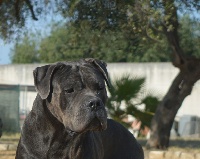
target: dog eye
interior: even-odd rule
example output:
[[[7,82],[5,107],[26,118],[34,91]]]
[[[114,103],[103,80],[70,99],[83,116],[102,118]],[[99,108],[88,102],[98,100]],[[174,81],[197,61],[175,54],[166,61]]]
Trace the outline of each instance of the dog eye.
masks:
[[[68,89],[66,89],[65,92],[68,93],[73,93],[74,91],[74,89],[72,88]]]

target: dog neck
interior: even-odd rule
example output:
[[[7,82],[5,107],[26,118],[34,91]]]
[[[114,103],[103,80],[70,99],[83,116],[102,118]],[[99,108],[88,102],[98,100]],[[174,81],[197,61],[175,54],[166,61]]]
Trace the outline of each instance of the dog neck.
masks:
[[[102,159],[103,157],[103,149],[102,142],[99,136],[96,132],[92,132],[92,131],[90,132],[86,132],[82,134],[79,134],[73,138],[72,142],[70,143],[70,147],[68,155],[70,156],[67,156],[71,159]]]

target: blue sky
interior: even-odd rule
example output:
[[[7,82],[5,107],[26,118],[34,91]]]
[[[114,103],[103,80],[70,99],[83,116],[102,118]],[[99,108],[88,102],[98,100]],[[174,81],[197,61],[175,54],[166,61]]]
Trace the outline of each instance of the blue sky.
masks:
[[[39,31],[44,34],[47,35],[49,34],[50,30],[50,23],[53,21],[57,21],[61,20],[61,15],[60,17],[59,15],[55,17],[49,16],[48,17],[43,19],[43,20],[36,21],[30,20],[27,21],[27,25],[26,25],[29,31],[30,29],[33,32]],[[9,64],[11,63],[10,56],[11,49],[12,49],[14,45],[14,41],[10,43],[6,43],[2,40],[0,38],[0,65]]]
[[[0,38],[0,65],[5,64],[9,64],[11,63],[10,58],[11,47],[12,49],[14,45],[14,41],[10,43],[6,43],[2,40]],[[43,26],[47,25],[43,22],[41,24],[41,21],[28,21],[27,24],[28,29],[33,30],[31,31],[38,30],[45,30],[42,28],[46,28]]]
[[[1,39],[0,41],[0,64],[9,64],[10,62],[9,54],[10,50],[13,45],[14,44],[5,44]]]

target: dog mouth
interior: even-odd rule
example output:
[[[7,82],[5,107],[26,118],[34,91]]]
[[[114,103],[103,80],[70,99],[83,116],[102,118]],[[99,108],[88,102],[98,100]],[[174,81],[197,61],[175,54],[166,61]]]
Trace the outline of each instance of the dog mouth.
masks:
[[[67,124],[65,124],[66,130],[72,134],[80,134],[84,133],[88,131],[102,131],[106,129],[107,127],[107,114],[105,110],[106,109],[99,109],[99,110],[91,112],[89,111],[84,111],[87,113],[83,113],[83,110],[80,117],[82,118],[76,118],[75,122],[74,123],[71,127],[66,127]]]
[[[102,120],[97,117],[96,117],[88,124],[87,129],[97,131],[102,131],[106,129],[107,127],[107,118],[106,120]]]
[[[77,135],[80,134],[81,134],[88,131],[102,131],[106,129],[107,127],[107,119],[102,120],[96,117],[92,119],[88,124],[84,130],[80,132],[76,132],[69,129],[66,129],[66,130],[71,137],[72,135],[72,137]]]
[[[94,130],[97,130],[102,131],[106,129],[107,127],[107,114],[104,109],[101,109],[95,112],[95,116],[89,124],[89,128],[91,125],[93,129],[94,127]]]
[[[102,107],[98,109],[99,110],[93,111],[91,112],[91,116],[87,119],[84,127],[84,131],[102,131],[106,129],[107,127],[107,115],[106,110]]]
[[[87,131],[101,131],[106,130],[107,126],[107,114],[105,110],[103,109],[101,109],[97,111],[89,118],[84,127],[84,132]]]

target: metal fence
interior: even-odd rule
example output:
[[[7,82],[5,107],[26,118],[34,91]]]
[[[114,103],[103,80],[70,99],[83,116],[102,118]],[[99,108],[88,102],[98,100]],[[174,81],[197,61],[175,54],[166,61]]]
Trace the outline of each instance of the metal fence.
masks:
[[[19,118],[19,102],[20,90],[20,86],[18,85],[0,85],[0,117],[2,121],[3,125],[3,129],[2,127],[3,132],[18,132],[20,131]]]

